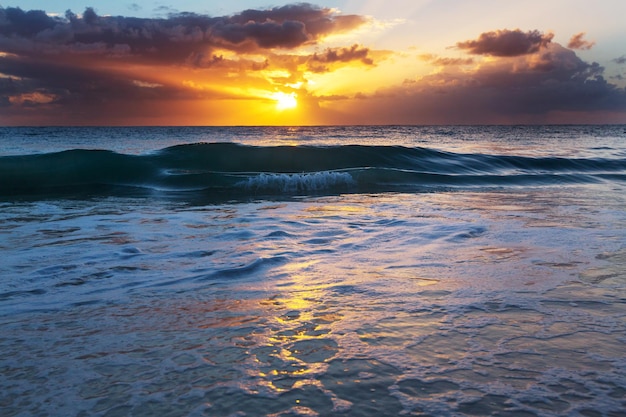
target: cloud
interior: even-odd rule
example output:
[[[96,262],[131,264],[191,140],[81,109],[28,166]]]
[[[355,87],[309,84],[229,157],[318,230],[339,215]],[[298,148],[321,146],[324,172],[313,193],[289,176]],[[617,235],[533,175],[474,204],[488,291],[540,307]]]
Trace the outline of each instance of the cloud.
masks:
[[[623,55],[623,56],[613,59],[613,63],[614,62],[621,65],[624,64],[626,64],[626,55]]]
[[[587,41],[583,39],[585,32],[581,32],[572,36],[569,41],[567,47],[571,49],[588,50],[592,48],[595,44],[595,42]]]
[[[313,72],[327,72],[329,69],[328,65],[331,65],[337,63],[348,63],[354,61],[356,61],[368,66],[373,66],[375,61],[369,56],[370,50],[356,44],[348,48],[328,48],[321,54],[316,53],[312,55],[308,61],[308,69]]]
[[[279,48],[292,49],[307,44],[314,44],[327,35],[349,31],[365,23],[368,19],[355,15],[341,15],[328,8],[321,8],[305,3],[262,10],[247,10],[231,16],[213,17],[191,13],[170,14],[166,19],[135,18],[118,16],[98,16],[92,8],[87,8],[81,17],[68,11],[65,18],[47,16],[45,12],[33,10],[25,12],[18,8],[0,8],[0,50],[24,54],[39,54],[44,51],[48,54],[62,54],[83,53],[90,45],[94,54],[106,55],[112,47],[125,47],[134,58],[169,61],[176,60],[183,62],[190,54],[218,48],[240,51],[249,51]]]
[[[440,57],[432,61],[435,65],[444,66],[472,65],[475,62],[473,58],[452,58]]]
[[[626,92],[605,80],[603,66],[582,60],[573,49],[591,46],[582,33],[574,36],[567,48],[553,41],[552,33],[503,29],[483,33],[476,39],[456,43],[457,58],[424,53],[419,58],[437,67],[430,75],[393,82],[393,52],[376,50],[365,45],[331,46],[323,44],[325,37],[361,27],[369,18],[340,14],[334,10],[301,3],[263,10],[246,10],[230,16],[212,17],[191,13],[170,13],[164,18],[143,18],[100,16],[90,7],[80,16],[68,11],[64,18],[36,11],[0,7],[0,123],[84,123],[102,124],[147,121],[154,123],[238,123],[270,120],[266,114],[241,120],[244,109],[272,109],[270,94],[277,92],[297,93],[301,106],[325,118],[304,120],[325,123],[519,123],[552,121],[555,114],[626,112]],[[338,79],[351,73],[331,74],[342,67],[375,68],[373,84],[361,92],[335,88]],[[372,93],[374,82],[389,83]],[[614,62],[624,64],[626,59],[619,57]]]
[[[367,48],[360,47],[356,44],[348,48],[327,48],[324,53],[320,55],[315,53],[312,58],[313,61],[325,63],[342,62],[347,62],[355,60],[358,60],[367,65],[372,65],[373,63],[372,59],[368,57],[369,49]]]
[[[293,42],[297,46],[307,41],[315,41],[326,35],[334,33],[342,33],[356,28],[367,22],[367,18],[356,15],[341,15],[329,8],[319,8],[307,3],[288,5],[267,10],[247,10],[233,16],[222,22],[227,27],[234,26],[235,32],[252,33],[263,36],[265,28],[271,43],[280,43],[279,39],[274,39],[274,34],[284,30],[289,34],[297,35],[294,39],[288,38],[281,41],[289,45]]]
[[[152,101],[237,100],[251,96],[245,89],[258,91],[273,89],[282,82],[300,83],[307,62],[314,59],[314,54],[291,53],[301,47],[314,46],[330,35],[350,31],[368,22],[370,18],[354,15],[344,15],[332,9],[300,3],[263,10],[248,10],[228,16],[214,17],[163,9],[166,18],[142,18],[98,15],[93,8],[87,8],[81,16],[68,10],[64,17],[49,15],[39,10],[25,11],[15,7],[0,8],[0,106],[18,108],[37,105],[42,110],[64,110],[68,113],[116,114],[122,118],[121,108],[127,109],[127,117],[151,111]],[[368,49],[356,46],[349,48],[331,48],[316,56],[321,65],[326,65],[328,70],[357,60],[362,63],[372,64]],[[264,71],[288,71],[288,77],[262,76]]]
[[[583,61],[575,52],[551,41],[534,53],[485,61],[470,71],[462,71],[454,66],[421,78],[406,81],[394,88],[382,89],[370,96],[359,95],[355,101],[353,123],[418,123],[464,124],[515,123],[587,122],[595,120],[605,121],[602,115],[611,113],[622,114],[612,122],[623,120],[626,109],[626,91],[607,82],[603,76],[604,68],[597,64]],[[581,114],[586,115],[587,119],[571,118]],[[359,114],[367,115],[367,119],[359,118]]]
[[[48,16],[44,11],[38,10],[23,11],[19,8],[12,8],[10,7],[6,9],[0,8],[0,35],[5,36],[12,36],[29,38],[53,28],[61,19]]]
[[[163,81],[153,75],[164,70],[160,67],[146,73],[145,68],[135,72],[127,72],[106,68],[75,66],[70,62],[42,63],[35,60],[26,60],[9,56],[0,59],[0,74],[12,73],[11,82],[7,82],[0,78],[0,96],[8,99],[0,101],[0,122],[7,124],[68,124],[72,125],[89,124],[103,125],[112,124],[161,124],[178,123],[182,120],[187,124],[197,123],[212,114],[210,109],[217,115],[224,107],[223,102],[244,99],[237,93],[218,88],[220,84],[226,84],[225,75],[216,73],[216,84],[201,84],[201,88],[196,88],[190,83],[185,83],[184,73],[171,80]],[[207,74],[199,74],[194,80],[202,79]],[[240,84],[245,84],[247,80],[239,79]]]
[[[511,57],[525,55],[534,53],[545,47],[551,42],[554,35],[550,33],[544,34],[536,30],[527,32],[523,32],[519,29],[513,30],[500,30],[482,33],[477,40],[470,40],[462,42],[458,42],[455,46],[459,49],[464,50],[471,54],[480,55],[486,55],[498,57]]]
[[[418,57],[422,60],[431,63],[435,65],[444,67],[449,66],[455,66],[470,65],[475,63],[475,60],[472,58],[456,58],[442,57],[432,54],[422,54]]]
[[[137,100],[147,96],[143,88],[135,83],[133,79],[127,79],[110,73],[105,69],[77,67],[60,62],[56,63],[47,63],[43,66],[40,62],[29,60],[25,61],[18,58],[6,57],[0,60],[0,73],[12,74],[15,80],[19,80],[15,95],[32,94],[36,92],[56,98],[41,104],[64,104],[68,105],[74,102],[80,102],[87,105],[109,102],[118,100],[122,101]]]

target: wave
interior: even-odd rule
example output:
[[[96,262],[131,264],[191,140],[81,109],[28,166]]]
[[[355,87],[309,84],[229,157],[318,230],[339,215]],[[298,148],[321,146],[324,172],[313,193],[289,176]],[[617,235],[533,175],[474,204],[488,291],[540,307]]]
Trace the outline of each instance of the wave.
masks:
[[[502,187],[577,184],[626,180],[626,158],[570,158],[454,153],[419,147],[350,145],[344,146],[250,146],[232,143],[197,143],[170,147],[150,154],[130,155],[104,150],[75,150],[35,155],[7,156],[0,158],[0,196],[73,195],[119,193],[129,195],[192,193],[218,198],[241,198],[360,192],[413,192],[476,187]]]

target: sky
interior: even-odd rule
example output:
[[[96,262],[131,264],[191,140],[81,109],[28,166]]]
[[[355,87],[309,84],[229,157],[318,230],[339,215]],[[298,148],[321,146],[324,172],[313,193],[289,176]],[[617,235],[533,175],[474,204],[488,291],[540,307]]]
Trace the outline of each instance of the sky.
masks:
[[[254,0],[217,1],[71,0],[0,0],[0,125],[215,125],[502,124],[626,123],[626,24],[626,2],[622,0],[527,0],[520,2],[493,0],[331,0],[307,3]]]

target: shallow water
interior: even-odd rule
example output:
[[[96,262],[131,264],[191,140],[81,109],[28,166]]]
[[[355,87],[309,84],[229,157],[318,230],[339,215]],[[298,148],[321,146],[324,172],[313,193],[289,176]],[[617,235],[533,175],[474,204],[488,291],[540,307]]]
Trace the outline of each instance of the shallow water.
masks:
[[[0,405],[5,416],[57,415],[286,416],[478,415],[509,416],[620,416],[626,408],[626,211],[625,182],[609,180],[597,183],[456,189],[425,192],[338,193],[242,199],[217,203],[158,195],[97,195],[7,198],[0,203],[0,376]]]

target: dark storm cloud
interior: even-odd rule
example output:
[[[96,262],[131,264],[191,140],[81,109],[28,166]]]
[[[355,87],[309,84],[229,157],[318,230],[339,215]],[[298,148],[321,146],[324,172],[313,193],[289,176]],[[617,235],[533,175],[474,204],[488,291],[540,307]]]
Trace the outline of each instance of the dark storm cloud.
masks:
[[[567,47],[571,49],[589,50],[596,44],[593,42],[587,41],[583,39],[585,32],[581,32],[572,36],[569,41]]]
[[[470,40],[456,43],[457,48],[464,50],[471,54],[480,55],[488,55],[498,57],[509,57],[520,56],[534,53],[547,46],[553,38],[553,34],[544,34],[536,30],[527,32],[523,32],[519,29],[513,30],[500,30],[482,33],[477,40]]]
[[[167,19],[151,19],[116,16],[98,16],[92,8],[87,8],[81,18],[68,10],[65,19],[46,15],[43,11],[24,11],[18,8],[0,8],[0,50],[19,54],[48,53],[83,53],[87,50],[100,54],[109,53],[112,48],[125,49],[128,54],[140,59],[144,58],[168,61],[184,60],[191,53],[214,48],[225,48],[237,51],[251,51],[259,49],[282,48],[288,49],[315,42],[323,36],[352,29],[364,23],[367,19],[354,15],[338,15],[332,10],[304,3],[265,10],[248,10],[231,16],[213,17],[191,13],[172,14]]]

